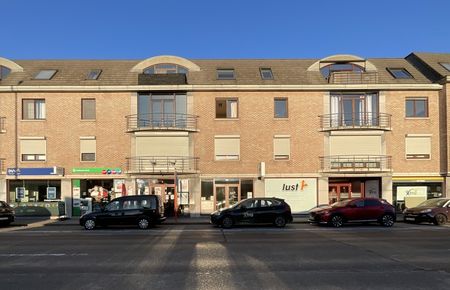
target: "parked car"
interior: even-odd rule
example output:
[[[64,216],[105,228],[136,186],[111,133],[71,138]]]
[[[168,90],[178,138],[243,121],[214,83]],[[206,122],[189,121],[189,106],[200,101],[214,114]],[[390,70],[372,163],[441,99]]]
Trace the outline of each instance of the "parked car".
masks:
[[[221,226],[224,228],[229,228],[239,224],[273,224],[277,227],[284,227],[288,223],[292,222],[293,218],[291,212],[291,208],[284,200],[276,198],[252,198],[243,200],[229,208],[223,209],[219,211],[216,211],[211,214],[211,223],[215,225]]]
[[[415,223],[426,222],[434,223],[436,225],[443,225],[449,220],[450,216],[450,198],[433,198],[425,201],[415,207],[404,210],[404,222],[411,222]]]
[[[84,226],[85,229],[92,230],[99,226],[116,225],[125,224],[130,225],[135,224],[141,229],[145,229],[155,224],[165,221],[163,204],[160,197],[156,195],[137,195],[135,196],[125,196],[114,199],[104,207],[100,208],[93,212],[87,213],[80,217],[80,225]]]
[[[7,203],[3,201],[0,201],[0,224],[6,226],[13,222],[15,219],[15,212],[13,208]]]
[[[334,203],[328,207],[315,209],[310,212],[310,222],[321,224],[328,224],[336,227],[340,227],[349,222],[377,222],[384,226],[389,227],[393,226],[396,220],[395,208],[393,206],[383,199],[373,198],[356,198]]]

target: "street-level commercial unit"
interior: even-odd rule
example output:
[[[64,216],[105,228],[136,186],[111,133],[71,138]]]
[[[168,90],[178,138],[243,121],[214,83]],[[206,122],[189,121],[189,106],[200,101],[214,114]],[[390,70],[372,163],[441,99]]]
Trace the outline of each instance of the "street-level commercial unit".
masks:
[[[87,197],[102,199],[128,194],[157,194],[162,196],[169,214],[177,207],[179,214],[192,215],[206,214],[249,197],[281,197],[290,204],[294,213],[306,211],[315,206],[353,197],[381,197],[396,204],[399,210],[423,199],[446,195],[448,179],[447,101],[449,72],[440,62],[449,63],[450,54],[412,54],[404,59],[366,59],[351,55],[336,55],[320,59],[264,60],[191,60],[174,56],[159,56],[137,61],[67,60],[11,60],[0,58],[0,199],[22,206],[50,208],[55,201],[64,201],[66,214],[80,215],[80,201]],[[422,63],[434,65],[430,58],[444,69],[434,72]]]

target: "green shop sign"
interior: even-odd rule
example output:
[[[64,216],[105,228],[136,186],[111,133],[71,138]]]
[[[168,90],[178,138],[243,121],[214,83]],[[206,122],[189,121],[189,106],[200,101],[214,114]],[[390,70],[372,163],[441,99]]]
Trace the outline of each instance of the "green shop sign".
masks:
[[[111,175],[122,174],[122,169],[120,168],[73,168],[72,171],[72,173],[85,173],[96,174]]]

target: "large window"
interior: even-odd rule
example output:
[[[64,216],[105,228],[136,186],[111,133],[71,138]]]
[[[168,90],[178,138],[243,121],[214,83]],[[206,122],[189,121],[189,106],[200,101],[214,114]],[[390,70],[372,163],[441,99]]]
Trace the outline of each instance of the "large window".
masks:
[[[96,138],[93,136],[89,137],[81,137],[80,140],[80,153],[81,161],[96,161]]]
[[[157,64],[144,69],[144,74],[186,74],[188,73],[188,69],[182,66],[175,64],[165,63],[167,64]]]
[[[427,135],[420,135],[408,134],[405,140],[406,150],[406,159],[431,159],[431,136]]]
[[[25,120],[42,120],[46,118],[46,114],[45,99],[23,99],[22,102],[22,118]]]
[[[2,66],[0,66],[0,82],[3,78],[4,79],[8,76],[11,71],[9,68]]]
[[[215,160],[239,160],[240,156],[240,136],[215,136],[215,144],[214,142],[215,150]]]
[[[46,141],[44,137],[24,137],[20,139],[20,145],[21,161],[46,161]]]
[[[364,72],[364,68],[358,65],[352,63],[348,63],[346,62],[344,63],[336,63],[330,64],[325,66],[320,69],[321,73],[325,79],[328,79],[332,73],[337,72]]]
[[[187,100],[187,96],[184,94],[177,94],[174,93],[170,94],[140,94],[138,100],[138,122],[140,127],[162,127],[175,127],[186,126]]]
[[[9,180],[9,192],[10,202],[18,202],[16,201],[25,202],[42,202],[48,199],[47,197],[47,193],[49,189],[56,190],[56,201],[61,199],[61,180],[28,180]],[[24,188],[25,193],[23,198],[19,200],[16,199],[16,188]]]
[[[96,100],[94,99],[82,99],[81,102],[82,112],[82,116],[80,117],[84,120],[95,120],[96,118]]]
[[[274,114],[275,118],[287,118],[288,116],[288,102],[287,98],[275,98],[274,101]]]
[[[426,98],[407,98],[405,103],[405,107],[406,117],[428,117],[428,99]]]
[[[216,99],[216,118],[238,118],[238,100],[236,99]]]
[[[331,96],[330,105],[331,117],[330,119],[332,127],[349,126],[375,126],[379,124],[379,106],[378,95],[375,93],[336,93]]]

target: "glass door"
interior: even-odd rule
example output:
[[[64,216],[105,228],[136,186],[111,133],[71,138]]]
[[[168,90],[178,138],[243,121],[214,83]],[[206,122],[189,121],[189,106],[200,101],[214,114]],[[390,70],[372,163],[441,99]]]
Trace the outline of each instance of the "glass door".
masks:
[[[219,210],[226,207],[226,193],[225,195],[226,190],[226,186],[216,186],[215,191],[215,209],[218,210]]]
[[[352,198],[352,184],[350,183],[340,183],[336,184],[329,184],[329,204],[331,204],[340,201]]]
[[[361,126],[364,116],[365,108],[365,101],[363,97],[359,96],[348,96],[342,98],[341,117],[344,126]]]
[[[239,185],[233,185],[216,185],[215,190],[215,209],[217,210],[231,206],[237,203],[240,199]]]

